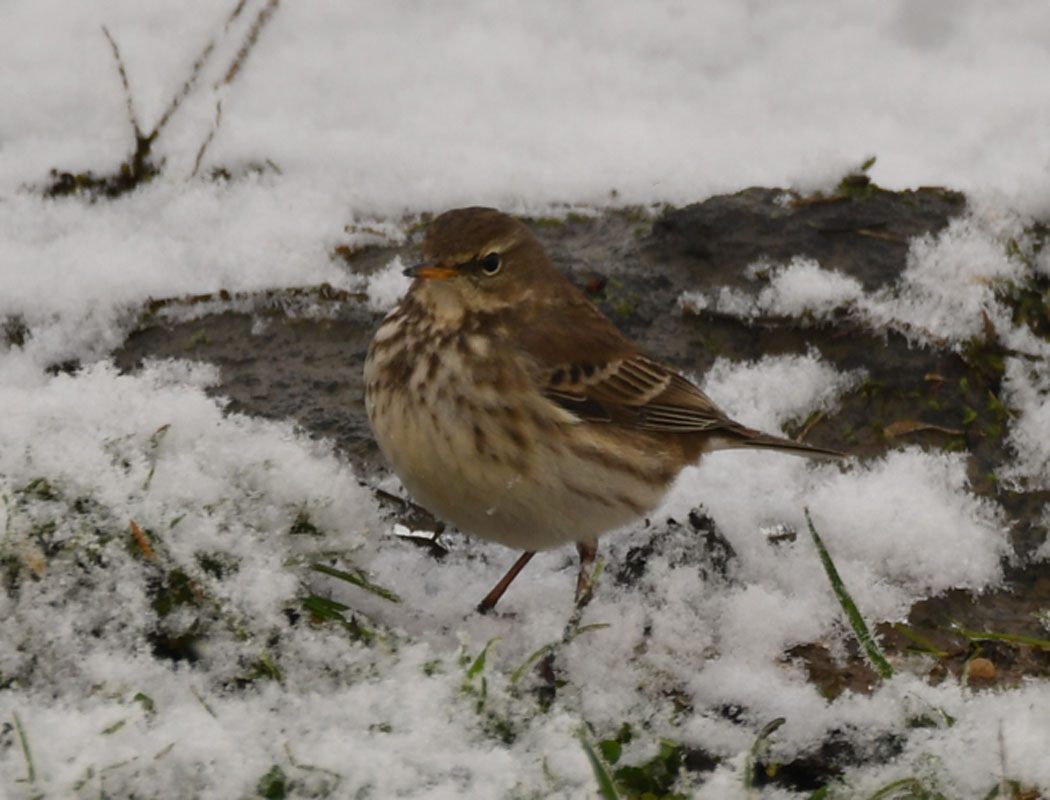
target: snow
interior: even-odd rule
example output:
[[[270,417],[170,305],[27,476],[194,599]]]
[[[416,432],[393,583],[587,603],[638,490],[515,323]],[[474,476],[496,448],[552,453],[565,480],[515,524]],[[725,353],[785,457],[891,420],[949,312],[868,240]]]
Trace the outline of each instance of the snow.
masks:
[[[770,431],[778,431],[786,422],[804,420],[811,412],[832,410],[837,396],[856,386],[865,377],[862,370],[841,374],[811,351],[807,355],[765,358],[753,363],[735,364],[723,359],[717,359],[699,383],[734,418],[748,425]]]
[[[955,343],[980,334],[983,324],[982,313],[988,316],[998,329],[1010,325],[1008,315],[994,296],[994,287],[1010,281],[1019,281],[1026,271],[1023,261],[1008,255],[1002,239],[984,225],[981,218],[954,219],[943,232],[935,237],[922,237],[911,242],[908,266],[893,291],[876,297],[870,307],[861,309],[876,324],[892,325],[920,337],[944,339]]]
[[[117,200],[93,205],[89,215],[81,203],[46,200],[11,186],[0,202],[0,240],[2,244],[0,316],[20,315],[34,335],[26,352],[41,364],[84,355],[98,357],[120,343],[144,299],[223,290],[234,291],[329,282],[336,287],[349,287],[346,273],[335,267],[326,253],[338,238],[346,217],[331,207],[321,191],[301,187],[290,201],[280,186],[262,177],[228,185],[209,183],[165,183]]]
[[[1007,366],[1004,382],[1004,390],[1011,403],[1021,409],[1019,418],[1014,421],[1010,433],[1010,442],[1018,457],[1004,476],[1022,486],[1045,489],[1050,488],[1050,438],[1046,435],[1050,427],[1050,376],[1044,366],[1038,362],[1028,363],[1020,359],[1012,359]]]
[[[753,280],[763,275],[769,283],[754,297],[738,289],[722,287],[713,298],[702,292],[684,291],[679,301],[682,307],[695,313],[710,308],[747,319],[754,319],[763,315],[781,314],[796,317],[806,315],[818,320],[831,319],[837,311],[851,308],[863,298],[863,289],[860,282],[837,271],[824,269],[814,259],[798,256],[785,265],[774,265],[762,262],[751,265],[745,273]]]
[[[411,279],[403,274],[405,268],[399,257],[395,257],[388,265],[372,276],[367,285],[368,303],[373,310],[380,311],[389,311],[406,292],[411,283]]]
[[[828,316],[830,312],[858,299],[862,291],[859,282],[838,272],[824,270],[812,259],[795,258],[783,269],[776,272],[770,281],[770,286],[763,290],[758,300],[759,308],[778,311],[793,316],[801,316],[806,312],[819,318]]]
[[[990,324],[1008,350],[1003,387],[1012,459],[1000,478],[1020,490],[1050,489],[1050,345],[1013,320],[996,289],[1050,273],[1050,250],[1034,251],[1026,227],[1050,212],[1050,106],[1045,102],[1050,10],[1037,0],[1002,3],[701,3],[283,3],[231,84],[222,79],[263,3],[251,1],[223,33],[233,3],[9,0],[0,13],[0,321],[23,323],[28,338],[0,355],[0,796],[250,796],[275,765],[296,797],[588,796],[596,786],[578,737],[609,738],[628,719],[636,730],[622,763],[640,763],[667,737],[724,758],[713,774],[682,789],[704,798],[743,796],[743,768],[759,728],[783,715],[772,747],[781,760],[808,752],[835,733],[862,743],[893,733],[903,748],[894,758],[849,768],[845,793],[866,797],[892,780],[920,775],[951,797],[984,797],[1002,774],[1050,794],[1046,680],[977,692],[950,678],[935,686],[905,663],[871,693],[825,698],[784,650],[817,641],[842,655],[845,625],[804,525],[806,506],[866,619],[899,620],[913,602],[948,589],[996,587],[1009,546],[1004,511],[970,489],[965,456],[898,447],[878,460],[838,466],[757,453],[723,452],[685,471],[652,521],[603,540],[606,573],[578,624],[595,625],[566,642],[575,565],[567,550],[540,554],[507,596],[508,615],[482,618],[468,611],[515,556],[504,548],[454,535],[440,563],[401,538],[333,448],[286,424],[231,414],[209,392],[216,370],[182,361],[153,362],[129,376],[107,362],[151,298],[319,285],[364,292],[372,310],[387,310],[408,285],[398,258],[365,279],[338,266],[331,249],[403,241],[424,213],[477,202],[540,215],[626,204],[686,203],[753,184],[826,191],[871,153],[879,157],[869,174],[883,187],[945,184],[968,193],[970,211],[937,235],[911,241],[908,268],[896,283],[874,291],[807,258],[754,266],[751,289],[683,297],[683,304],[741,315],[847,316],[868,327],[958,349]],[[773,431],[833,407],[860,379],[810,355],[719,362],[698,381],[741,421]],[[133,147],[126,106],[104,24],[122,51],[140,128],[154,127],[210,39],[216,56],[154,144],[165,174],[121,199],[43,199],[49,170],[112,172]],[[722,575],[683,521],[701,503],[737,555]],[[313,594],[339,600],[374,636],[357,639],[336,623],[312,624],[302,604]],[[541,679],[516,669],[541,647],[553,646],[561,687],[548,710],[534,698]],[[396,604],[310,568],[315,563],[360,570],[401,597]],[[160,614],[151,597],[176,574],[194,599]],[[663,536],[636,582],[616,579],[632,549]],[[158,657],[157,638],[197,637],[191,657]],[[222,102],[221,122],[196,177],[193,166]],[[914,727],[916,717],[944,712],[955,724]],[[491,642],[484,671],[471,677],[467,666]],[[71,375],[46,369],[72,358],[85,366]],[[797,532],[793,541],[774,542],[769,530]],[[202,179],[220,165],[234,180]],[[304,518],[322,535],[292,532]],[[739,721],[716,711],[736,704]]]
[[[603,204],[614,187],[624,202],[682,202],[751,184],[803,186],[836,179],[873,152],[880,157],[873,176],[881,185],[949,183],[968,192],[999,192],[1028,212],[1044,208],[1050,146],[1043,135],[1050,121],[1040,78],[1050,65],[1050,23],[1039,1],[994,6],[974,2],[932,12],[921,0],[873,5],[819,3],[744,5],[728,0],[650,8],[592,1],[571,6],[461,2],[446,10],[421,10],[411,3],[283,5],[235,84],[212,90],[246,32],[257,5],[250,6],[218,44],[215,63],[159,143],[174,175],[186,177],[214,117],[217,95],[223,98],[223,127],[207,155],[207,164],[240,164],[271,159],[281,170],[328,188],[334,205],[386,214],[483,202],[508,207],[571,200]],[[147,10],[128,0],[67,5],[51,0],[8,4],[1,44],[11,66],[1,92],[16,114],[7,121],[0,181],[9,186],[38,181],[56,164],[70,169],[112,164],[129,142],[123,101],[101,25],[106,24],[124,53],[138,114],[146,130],[157,120],[207,41],[221,30],[232,4],[153,5]],[[70,51],[58,62],[41,40]]]

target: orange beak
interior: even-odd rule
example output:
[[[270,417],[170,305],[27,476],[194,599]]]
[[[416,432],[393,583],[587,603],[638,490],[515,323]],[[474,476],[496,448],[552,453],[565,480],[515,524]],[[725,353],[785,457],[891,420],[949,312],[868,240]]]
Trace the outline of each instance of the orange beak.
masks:
[[[455,277],[460,274],[459,270],[452,267],[442,266],[433,262],[425,262],[403,270],[403,274],[409,277],[434,280],[447,280]]]

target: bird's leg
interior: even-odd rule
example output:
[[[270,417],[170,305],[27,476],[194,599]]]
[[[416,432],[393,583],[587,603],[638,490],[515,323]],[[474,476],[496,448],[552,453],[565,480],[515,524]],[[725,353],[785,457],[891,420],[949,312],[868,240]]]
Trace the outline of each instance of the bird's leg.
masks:
[[[593,589],[591,572],[596,558],[597,550],[597,545],[577,541],[576,545],[580,560],[580,564],[575,598],[576,606],[582,608],[590,601]]]
[[[492,610],[512,582],[535,554],[533,551],[525,551],[518,559],[510,569],[477,606],[477,612],[484,614]]]

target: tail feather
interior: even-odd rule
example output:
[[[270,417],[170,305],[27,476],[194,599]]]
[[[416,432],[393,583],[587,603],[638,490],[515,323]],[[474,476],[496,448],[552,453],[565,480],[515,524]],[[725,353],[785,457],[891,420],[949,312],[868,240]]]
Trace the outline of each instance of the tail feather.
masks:
[[[842,459],[848,457],[846,453],[832,449],[814,446],[783,437],[767,434],[757,430],[740,426],[719,431],[719,435],[711,439],[707,450],[740,449],[763,449],[774,450],[798,456],[819,459]]]

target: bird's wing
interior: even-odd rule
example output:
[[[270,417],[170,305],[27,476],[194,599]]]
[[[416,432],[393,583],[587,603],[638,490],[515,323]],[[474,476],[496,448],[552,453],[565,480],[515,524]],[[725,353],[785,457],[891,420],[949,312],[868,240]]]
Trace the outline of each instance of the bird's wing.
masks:
[[[587,362],[559,366],[549,371],[544,389],[546,396],[574,415],[592,421],[610,421],[645,430],[675,432],[711,431],[735,425],[702,391],[676,372],[640,354],[636,353],[598,364]]]
[[[588,301],[580,297],[571,307],[530,320],[520,328],[524,332],[518,342],[536,365],[536,378],[543,394],[581,420],[611,422],[644,430],[676,432],[708,431],[729,428],[736,425],[696,386],[673,370],[643,355]]]
[[[816,447],[752,429],[732,420],[701,390],[676,371],[642,354],[592,305],[582,297],[569,308],[567,313],[530,315],[518,329],[523,332],[517,342],[535,366],[534,376],[545,396],[580,421],[609,423],[646,431],[687,434],[710,433],[702,442],[702,449],[760,448],[776,450],[813,458],[840,458],[844,454],[827,448]]]

